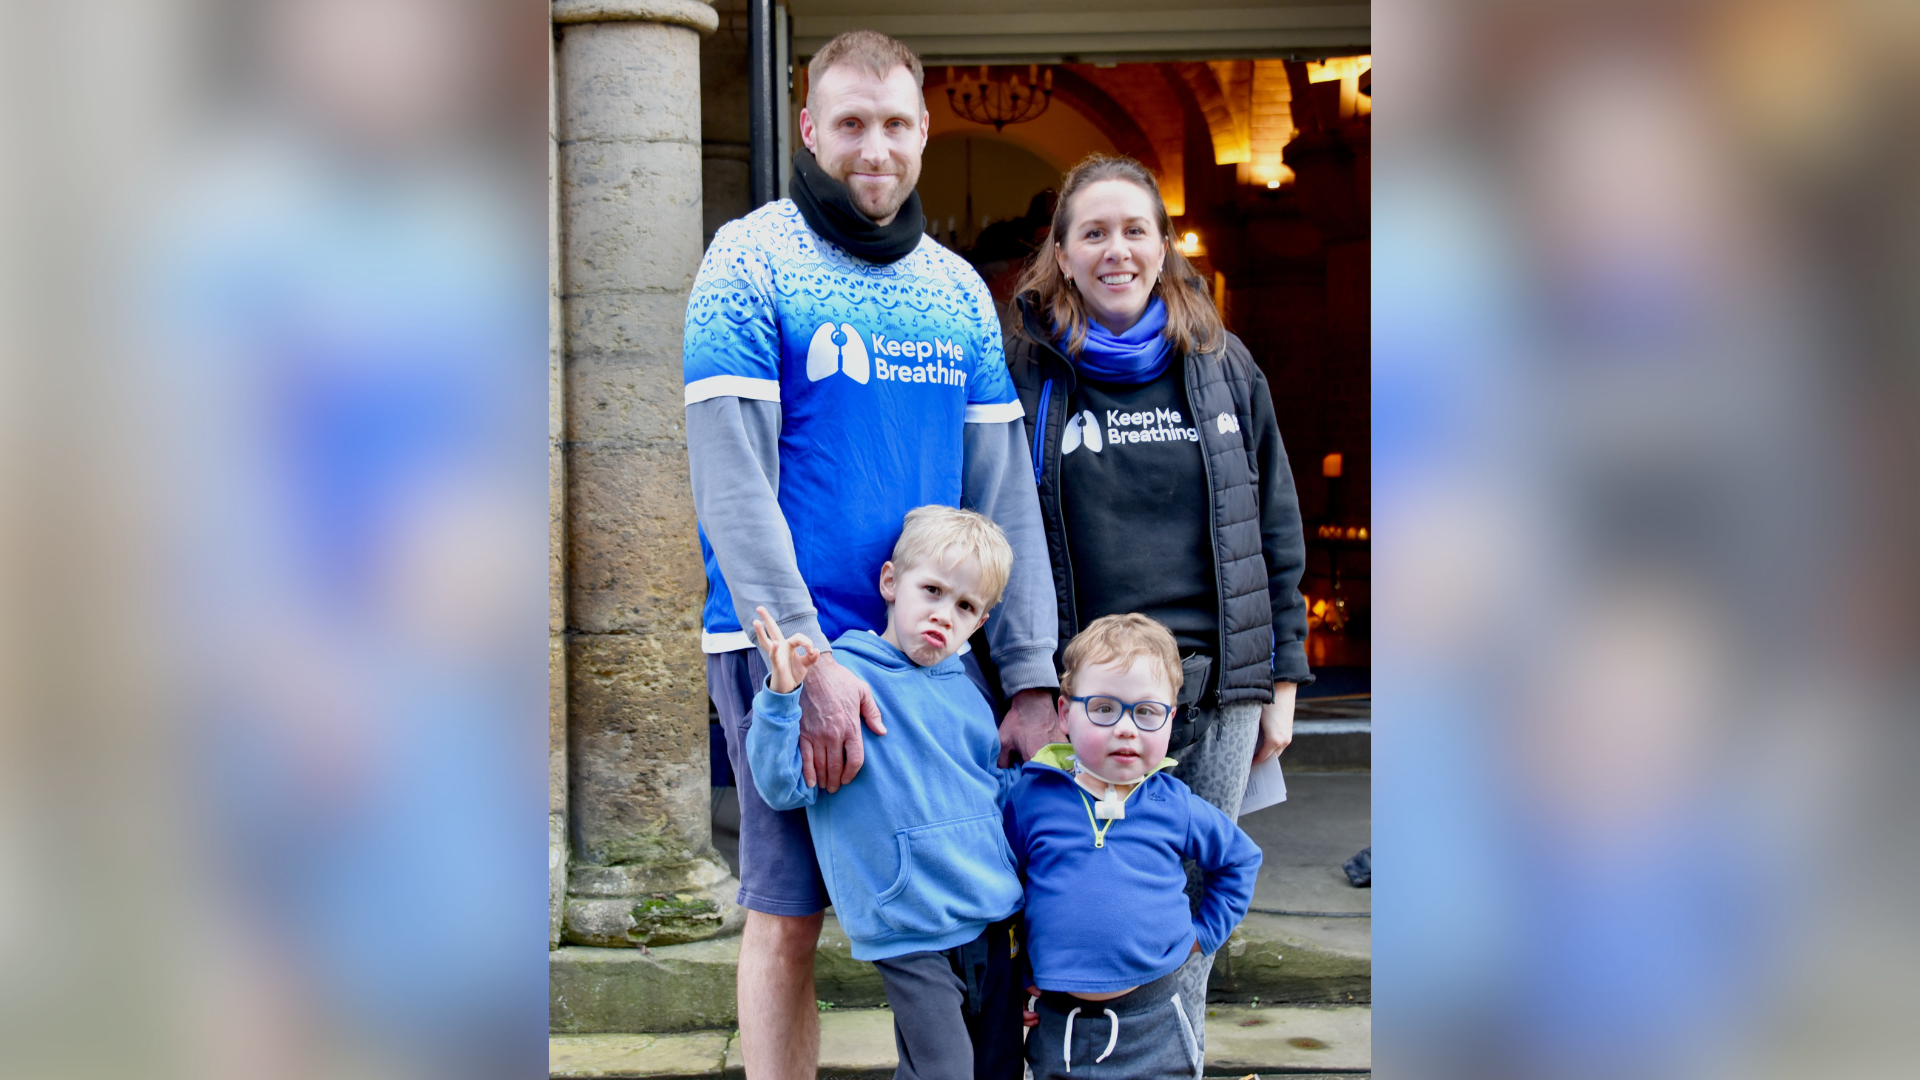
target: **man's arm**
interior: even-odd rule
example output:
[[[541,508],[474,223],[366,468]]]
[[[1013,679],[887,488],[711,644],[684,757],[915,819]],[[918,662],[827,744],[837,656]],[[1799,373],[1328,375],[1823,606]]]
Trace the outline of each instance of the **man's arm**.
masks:
[[[1007,766],[1015,749],[1026,759],[1058,737],[1053,691],[1059,685],[1053,659],[1057,643],[1058,614],[1051,565],[1026,440],[1015,402],[1011,419],[966,423],[962,505],[988,516],[1002,528],[1015,555],[1005,596],[986,626],[993,657],[1012,707],[1001,725],[1002,747],[1000,765]],[[969,411],[1006,410],[1010,406],[970,406]]]
[[[811,595],[799,571],[792,536],[777,499],[779,476],[778,445],[782,419],[779,401],[723,395],[690,402],[686,408],[689,462],[696,512],[728,588],[740,627],[750,627],[757,607],[765,606],[786,632],[805,634],[823,654],[829,650]],[[689,386],[689,397],[702,393],[698,383]],[[764,392],[777,393],[777,383]]]

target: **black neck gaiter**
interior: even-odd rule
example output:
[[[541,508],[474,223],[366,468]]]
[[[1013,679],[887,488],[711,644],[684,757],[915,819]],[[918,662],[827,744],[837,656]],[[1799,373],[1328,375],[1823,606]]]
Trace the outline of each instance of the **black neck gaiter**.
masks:
[[[877,225],[854,205],[848,186],[825,173],[809,150],[802,148],[795,152],[789,193],[811,230],[862,260],[889,265],[916,249],[924,232],[924,220],[918,191],[912,192],[888,226]]]

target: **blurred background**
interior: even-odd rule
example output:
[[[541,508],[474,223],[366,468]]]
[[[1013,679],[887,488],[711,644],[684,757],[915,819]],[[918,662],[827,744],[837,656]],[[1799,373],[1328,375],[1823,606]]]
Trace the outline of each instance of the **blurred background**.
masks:
[[[487,0],[108,0],[0,7],[0,773],[0,1075],[241,1077],[537,1075],[546,1047],[546,391],[545,4]],[[1896,0],[1382,1],[1373,9],[1381,99],[1372,207],[1372,450],[1330,446],[1368,464],[1370,630],[1374,714],[1376,1063],[1383,1074],[1418,1077],[1911,1076],[1915,1063],[1916,876],[1915,463],[1920,454],[1920,7]]]
[[[1915,999],[1913,705],[1916,376],[1918,7],[1884,2],[1433,3],[1376,3],[1377,144],[1374,196],[1374,528],[1376,1064],[1384,1076],[1910,1076]]]
[[[101,6],[7,4],[0,12],[0,196],[4,516],[0,518],[0,619],[0,1076],[543,1076],[545,1041],[546,366],[545,5],[474,0],[113,0]]]

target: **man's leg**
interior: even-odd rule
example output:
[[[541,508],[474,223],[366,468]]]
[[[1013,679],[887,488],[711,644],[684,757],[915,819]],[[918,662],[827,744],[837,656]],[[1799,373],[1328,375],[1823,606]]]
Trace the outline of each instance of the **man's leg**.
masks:
[[[828,900],[812,848],[804,810],[774,811],[759,797],[744,750],[745,733],[751,726],[750,701],[767,674],[763,658],[756,648],[708,656],[708,685],[726,736],[741,811],[739,903],[748,910],[736,986],[742,1057],[750,1080],[813,1080],[817,1073],[818,1017],[813,978],[813,960]]]
[[[814,956],[825,912],[807,916],[780,916],[749,910],[742,939],[737,979],[738,1024],[745,1072],[753,1080],[813,1080],[817,1073],[819,1026],[813,968]]]

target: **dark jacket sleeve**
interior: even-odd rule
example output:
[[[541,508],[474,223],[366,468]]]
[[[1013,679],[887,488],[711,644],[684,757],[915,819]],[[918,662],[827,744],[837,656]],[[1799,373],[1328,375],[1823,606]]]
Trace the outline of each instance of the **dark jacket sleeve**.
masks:
[[[1273,679],[1304,684],[1314,681],[1306,660],[1307,612],[1299,587],[1305,568],[1304,532],[1294,480],[1280,434],[1267,381],[1259,368],[1252,365],[1251,405],[1253,450],[1260,473],[1263,551],[1268,569],[1274,640]]]

